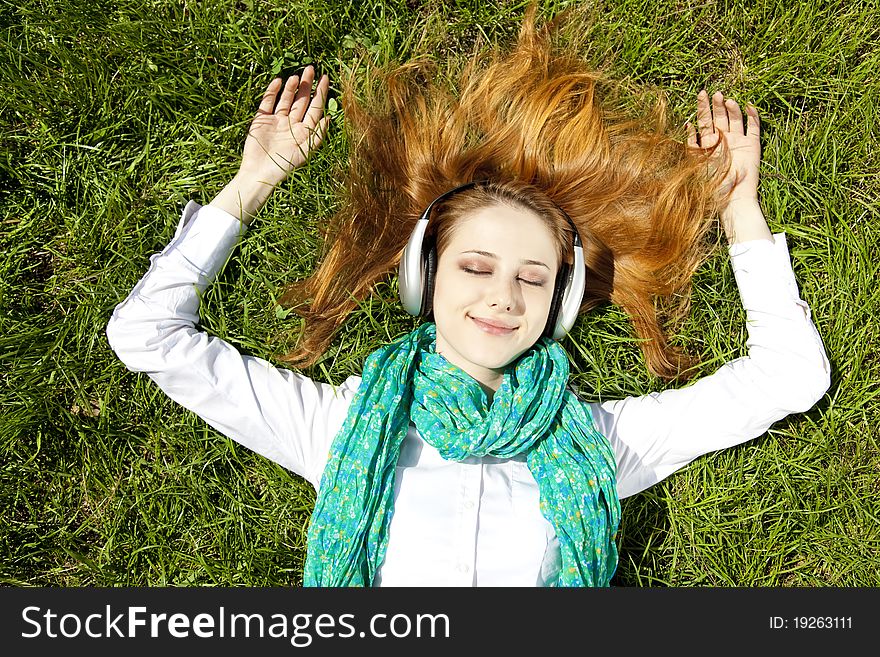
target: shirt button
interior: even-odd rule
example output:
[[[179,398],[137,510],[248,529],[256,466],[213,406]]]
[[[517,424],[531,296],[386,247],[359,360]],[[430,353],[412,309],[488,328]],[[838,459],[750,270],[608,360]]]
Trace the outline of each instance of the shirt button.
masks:
[[[467,564],[461,563],[457,566],[458,570],[463,573],[467,573],[469,571],[469,567]]]
[[[474,507],[474,503],[470,500],[466,500],[463,505],[465,509],[470,509]]]

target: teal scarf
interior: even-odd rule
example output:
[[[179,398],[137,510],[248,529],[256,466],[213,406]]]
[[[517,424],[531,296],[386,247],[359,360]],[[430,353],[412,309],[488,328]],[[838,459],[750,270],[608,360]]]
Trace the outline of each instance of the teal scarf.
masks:
[[[456,461],[471,456],[511,457],[526,452],[528,468],[539,485],[541,513],[554,527],[561,548],[562,566],[556,586],[607,586],[617,566],[616,532],[621,512],[616,491],[614,454],[607,440],[594,429],[589,407],[566,388],[569,372],[566,354],[556,342],[544,338],[507,368],[490,408],[485,394],[475,379],[436,353],[436,326],[425,322],[419,328],[372,353],[366,360],[362,380],[341,430],[333,441],[308,531],[308,552],[304,572],[305,586],[371,586],[384,559],[393,504],[394,480],[399,451],[410,422],[414,423],[421,437],[446,459]]]

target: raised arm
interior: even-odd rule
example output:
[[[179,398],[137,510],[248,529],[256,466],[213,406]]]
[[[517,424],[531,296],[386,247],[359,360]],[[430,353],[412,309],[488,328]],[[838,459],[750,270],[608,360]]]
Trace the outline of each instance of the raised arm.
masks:
[[[736,103],[714,94],[710,111],[708,94],[700,92],[697,107],[700,135],[689,125],[691,148],[710,147],[721,138],[731,151],[731,166],[725,184],[733,186],[730,202],[720,217],[728,238],[732,265],[747,319],[748,356],[731,361],[712,374],[687,387],[590,405],[598,429],[610,439],[618,459],[618,490],[622,498],[636,493],[658,482],[701,455],[745,442],[764,433],[772,424],[789,414],[809,410],[824,394],[830,385],[830,365],[818,332],[810,318],[810,307],[800,298],[791,265],[784,234],[771,235],[756,196],[760,155],[758,111],[749,105],[747,127]]]
[[[149,270],[126,298],[114,310],[107,327],[109,344],[129,370],[146,373],[168,396],[195,413],[220,432],[317,484],[331,439],[341,425],[353,391],[343,384],[338,390],[260,359],[242,355],[230,344],[198,329],[200,296],[216,276],[247,229],[240,217],[252,217],[265,200],[263,189],[271,190],[291,169],[305,161],[306,152],[297,147],[298,156],[290,151],[301,132],[294,127],[289,143],[285,131],[277,127],[287,123],[287,118],[260,123],[265,116],[258,114],[244,150],[248,154],[237,179],[220,194],[218,203],[203,207],[191,200],[187,205],[173,239],[162,252],[151,256]],[[260,109],[272,109],[272,89],[280,86],[277,78],[269,87]],[[291,105],[282,94],[279,111]]]

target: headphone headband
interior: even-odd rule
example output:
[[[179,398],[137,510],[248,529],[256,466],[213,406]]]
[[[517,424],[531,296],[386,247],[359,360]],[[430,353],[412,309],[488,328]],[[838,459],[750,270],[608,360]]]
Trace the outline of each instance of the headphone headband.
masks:
[[[429,316],[432,311],[434,280],[436,272],[436,246],[431,239],[425,245],[425,236],[432,208],[439,202],[463,190],[479,185],[490,184],[487,179],[462,184],[441,194],[430,203],[417,221],[401,257],[399,267],[399,293],[402,305],[408,314]],[[574,264],[561,263],[556,279],[547,323],[543,335],[558,340],[565,336],[576,321],[585,289],[585,266],[582,243],[576,226],[564,209],[554,203],[571,226],[573,233]]]

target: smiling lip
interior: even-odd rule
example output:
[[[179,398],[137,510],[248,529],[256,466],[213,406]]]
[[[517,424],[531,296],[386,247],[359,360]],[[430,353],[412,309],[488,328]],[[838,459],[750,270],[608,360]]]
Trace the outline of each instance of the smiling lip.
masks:
[[[477,318],[472,316],[469,316],[482,331],[495,335],[507,335],[515,331],[517,327],[512,327],[489,320]]]

